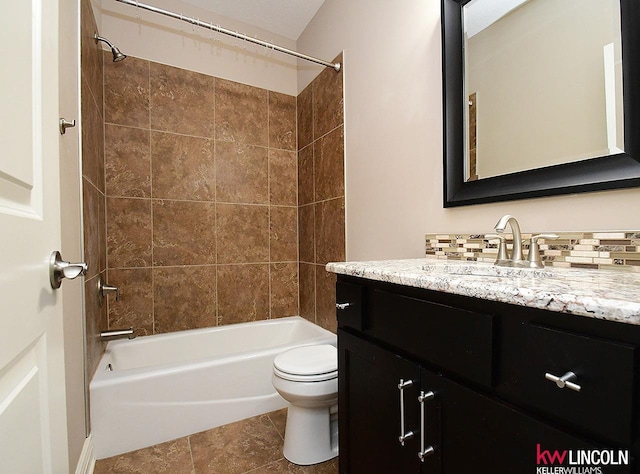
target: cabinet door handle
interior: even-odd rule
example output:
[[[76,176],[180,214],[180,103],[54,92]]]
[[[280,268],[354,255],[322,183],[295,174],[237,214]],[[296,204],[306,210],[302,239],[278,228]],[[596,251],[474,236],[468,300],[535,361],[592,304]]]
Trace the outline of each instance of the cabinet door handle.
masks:
[[[340,310],[344,310],[352,306],[352,303],[347,302],[345,303],[336,303],[336,309]]]
[[[433,391],[426,392],[422,391],[418,397],[418,401],[420,404],[421,428],[421,439],[420,450],[417,455],[422,463],[426,457],[434,453],[435,450],[433,446],[429,445],[430,446],[425,447],[425,409],[424,402],[428,400],[432,400],[435,396]]]
[[[577,380],[577,375],[570,371],[559,377],[554,375],[550,373],[545,373],[545,378],[555,383],[561,389],[565,387],[577,392],[581,392],[581,386],[573,382]]]
[[[404,394],[404,389],[413,385],[413,381],[400,379],[400,381],[397,386],[400,392],[399,396],[400,400],[400,435],[398,439],[401,445],[404,446],[405,441],[413,437],[414,433],[411,431],[405,432]]]

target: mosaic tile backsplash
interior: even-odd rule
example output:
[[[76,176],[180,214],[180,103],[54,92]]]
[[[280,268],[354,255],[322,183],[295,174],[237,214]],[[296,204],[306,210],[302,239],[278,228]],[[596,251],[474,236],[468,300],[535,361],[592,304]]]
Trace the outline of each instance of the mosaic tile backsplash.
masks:
[[[538,239],[542,259],[547,266],[557,267],[591,269],[604,269],[640,272],[640,231],[620,231],[616,232],[554,232],[560,237],[556,240]],[[425,256],[446,259],[474,261],[495,262],[498,249],[499,240],[485,237],[492,234],[425,234]],[[528,253],[529,239],[538,232],[522,235],[525,258]],[[508,248],[511,252],[511,234],[507,234]]]

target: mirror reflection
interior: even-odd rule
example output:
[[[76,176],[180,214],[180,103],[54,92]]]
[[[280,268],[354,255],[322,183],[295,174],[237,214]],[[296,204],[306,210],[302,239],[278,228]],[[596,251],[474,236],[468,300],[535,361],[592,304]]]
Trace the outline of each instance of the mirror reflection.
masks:
[[[465,182],[554,165],[617,154],[624,152],[621,35],[619,0],[472,0],[463,7],[464,43],[464,87],[467,104],[465,108]]]

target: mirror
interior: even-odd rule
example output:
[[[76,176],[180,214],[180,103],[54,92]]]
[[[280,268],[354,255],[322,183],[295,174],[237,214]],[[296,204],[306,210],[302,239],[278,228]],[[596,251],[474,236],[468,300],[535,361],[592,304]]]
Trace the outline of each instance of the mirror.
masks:
[[[467,181],[614,154],[623,153],[622,68],[619,0],[471,0],[463,8],[465,96],[468,100],[465,121],[466,143],[465,161]]]
[[[640,7],[632,0],[569,0],[562,2],[550,0],[442,0],[443,79],[444,95],[444,207],[572,193],[640,186],[640,103],[640,35],[634,31],[640,29]]]

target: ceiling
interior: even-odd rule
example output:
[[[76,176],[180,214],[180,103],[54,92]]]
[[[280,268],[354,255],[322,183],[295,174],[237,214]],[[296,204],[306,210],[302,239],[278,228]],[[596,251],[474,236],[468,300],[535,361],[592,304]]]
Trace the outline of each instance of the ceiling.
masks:
[[[325,0],[184,0],[185,2],[230,18],[250,24],[291,39],[296,40],[304,30]]]
[[[466,4],[463,10],[465,16],[464,20],[465,31],[469,39],[506,15],[528,1],[528,0],[473,0]]]

